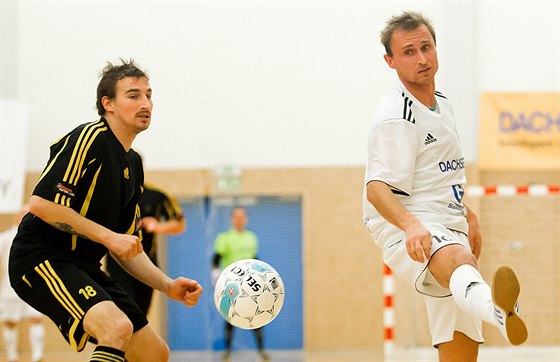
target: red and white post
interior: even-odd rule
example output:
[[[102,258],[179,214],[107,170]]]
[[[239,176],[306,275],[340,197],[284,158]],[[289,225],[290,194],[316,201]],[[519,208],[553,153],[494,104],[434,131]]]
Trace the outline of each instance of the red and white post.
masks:
[[[394,315],[393,301],[394,289],[394,282],[392,270],[388,266],[384,264],[383,286],[384,304],[383,318],[384,334],[384,353],[385,357],[392,355],[394,348],[394,343],[393,339],[394,335],[394,324],[395,320]]]

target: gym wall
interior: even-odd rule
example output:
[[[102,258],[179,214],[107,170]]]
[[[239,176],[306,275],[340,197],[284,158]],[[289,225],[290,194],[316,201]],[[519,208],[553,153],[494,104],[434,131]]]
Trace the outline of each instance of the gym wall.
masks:
[[[381,348],[383,343],[383,323],[382,262],[380,253],[361,223],[363,170],[360,166],[343,168],[242,169],[240,195],[257,195],[261,196],[292,195],[301,197],[303,287],[303,328],[304,348],[309,350]],[[560,203],[558,194],[549,196],[530,196],[466,198],[466,202],[478,213],[483,229],[484,242],[480,268],[485,279],[491,280],[492,271],[504,263],[512,266],[519,275],[522,286],[520,304],[530,330],[528,345],[560,345],[560,325],[551,322],[560,319],[560,274],[557,262],[560,258]],[[395,343],[400,346],[429,346],[430,339],[421,298],[412,292],[409,286],[397,280],[395,295],[396,322],[395,329]],[[146,179],[179,199],[199,196],[216,195],[216,180],[210,170],[182,170],[178,171],[147,171]],[[475,165],[466,165],[470,185],[531,184],[560,184],[560,175],[555,172],[537,172],[515,173],[487,171],[479,172]],[[160,316],[165,314],[165,304],[157,299],[150,317],[155,325],[165,334],[167,324]],[[47,349],[68,348],[52,324],[48,322]],[[495,329],[486,328],[485,335],[487,345],[503,345],[503,339]],[[26,183],[26,195],[30,194],[39,174],[27,174]],[[2,231],[10,225],[10,215],[4,215],[0,218]]]

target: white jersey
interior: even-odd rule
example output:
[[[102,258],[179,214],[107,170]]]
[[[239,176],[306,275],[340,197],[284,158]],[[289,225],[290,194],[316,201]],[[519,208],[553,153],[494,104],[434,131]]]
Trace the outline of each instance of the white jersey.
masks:
[[[464,169],[464,157],[458,136],[451,106],[447,99],[440,93],[436,91],[437,110],[433,111],[422,104],[408,92],[402,83],[398,83],[381,101],[374,116],[374,121],[368,140],[368,156],[365,177],[365,185],[371,181],[381,181],[387,184],[405,208],[417,217],[423,223],[438,223],[450,229],[468,234],[468,227],[465,216],[466,211],[462,201],[464,190],[463,185],[466,181]],[[364,221],[375,240],[385,227],[393,227],[382,217],[368,200],[364,189],[363,201]]]
[[[17,231],[17,226],[14,226],[9,229],[5,231],[0,234],[0,264],[1,268],[0,275],[0,300],[5,300],[20,299],[10,285],[8,271],[8,264],[10,249],[13,240],[16,235]]]

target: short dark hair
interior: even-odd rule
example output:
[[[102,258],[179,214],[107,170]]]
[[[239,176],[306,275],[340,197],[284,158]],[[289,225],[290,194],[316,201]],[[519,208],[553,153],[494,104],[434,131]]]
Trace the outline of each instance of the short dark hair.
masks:
[[[101,100],[106,96],[112,100],[116,95],[116,85],[118,81],[126,77],[139,78],[145,78],[149,80],[149,78],[144,70],[140,69],[133,59],[127,61],[120,58],[122,65],[115,65],[110,62],[109,61],[100,73],[100,81],[97,88],[97,98],[96,105],[99,116],[104,116],[106,112]]]
[[[380,36],[381,42],[385,48],[387,55],[393,56],[390,46],[392,36],[395,30],[401,29],[409,31],[417,29],[420,25],[425,25],[428,29],[435,43],[436,41],[436,37],[435,32],[430,20],[420,13],[412,11],[405,11],[400,15],[391,17],[387,22],[385,28],[381,31]]]

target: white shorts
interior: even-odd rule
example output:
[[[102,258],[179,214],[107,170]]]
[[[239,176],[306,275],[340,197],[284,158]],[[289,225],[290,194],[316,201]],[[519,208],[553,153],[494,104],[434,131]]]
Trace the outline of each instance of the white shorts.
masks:
[[[442,343],[453,341],[453,335],[454,331],[461,332],[474,341],[480,343],[484,342],[482,334],[482,321],[462,310],[455,302],[452,296],[440,298],[424,295],[424,300],[427,310],[429,321],[429,326],[432,338],[432,345],[435,347]]]
[[[44,315],[36,310],[20,299],[8,298],[10,299],[2,299],[0,302],[0,321],[5,322],[18,322],[24,319],[29,318],[39,318]]]
[[[484,340],[482,336],[482,322],[478,319],[465,312],[454,302],[449,289],[441,286],[435,279],[427,267],[429,262],[420,263],[412,260],[406,251],[406,236],[403,231],[389,224],[375,242],[382,250],[384,263],[398,276],[410,282],[415,288],[418,293],[423,294],[428,314],[429,322],[433,345],[436,346],[442,343],[452,341],[454,331],[462,332],[474,341],[482,343]],[[429,230],[433,237],[433,241],[430,256],[434,255],[439,249],[449,245],[458,244],[463,246],[470,251],[470,247],[467,236],[463,233],[450,230],[440,224],[429,223],[423,225]]]

